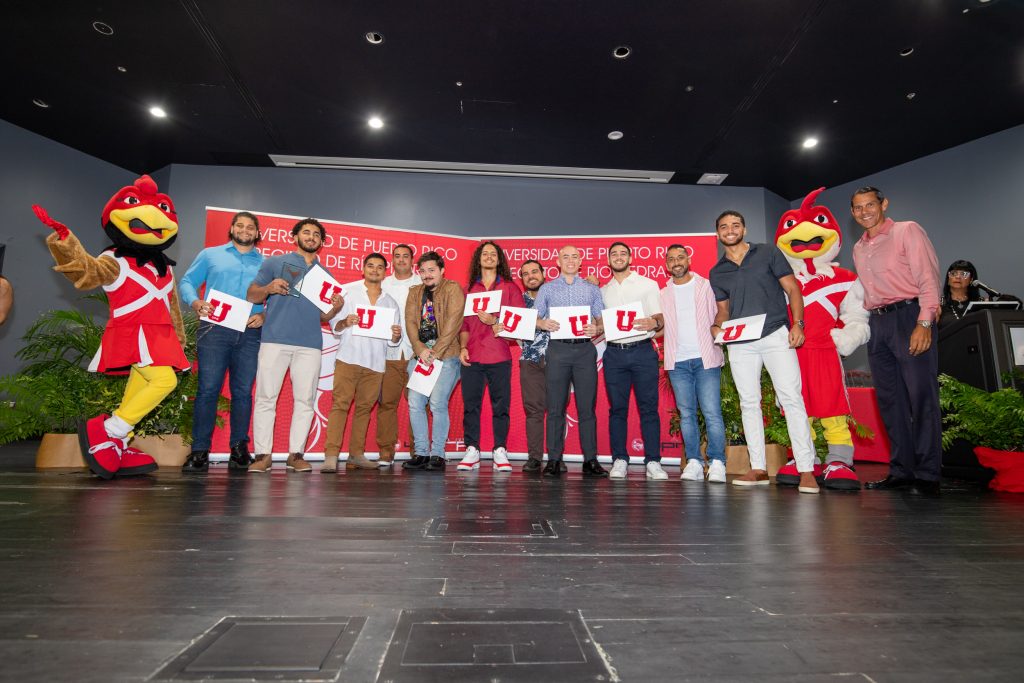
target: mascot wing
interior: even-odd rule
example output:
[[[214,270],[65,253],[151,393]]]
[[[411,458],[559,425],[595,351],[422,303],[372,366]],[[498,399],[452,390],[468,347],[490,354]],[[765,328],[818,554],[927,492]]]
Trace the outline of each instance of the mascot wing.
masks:
[[[860,346],[866,343],[870,337],[870,333],[868,321],[869,313],[863,306],[864,296],[863,287],[859,279],[854,282],[840,306],[840,318],[844,327],[831,329],[830,333],[840,354],[845,357],[850,355]]]

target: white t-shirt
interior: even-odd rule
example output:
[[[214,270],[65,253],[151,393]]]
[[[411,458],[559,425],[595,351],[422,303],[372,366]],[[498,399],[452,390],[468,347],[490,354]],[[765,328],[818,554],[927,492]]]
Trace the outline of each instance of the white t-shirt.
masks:
[[[696,328],[695,291],[695,283],[693,279],[682,285],[674,284],[673,298],[675,303],[677,324],[677,343],[673,357],[675,361],[683,361],[701,357]]]
[[[405,323],[405,309],[410,288],[421,283],[421,279],[417,273],[413,272],[409,278],[400,281],[393,275],[388,276],[381,282],[383,291],[390,295],[398,304],[402,334],[400,345],[396,347],[389,346],[387,350],[387,360],[407,360],[413,357],[412,346],[407,335]]]

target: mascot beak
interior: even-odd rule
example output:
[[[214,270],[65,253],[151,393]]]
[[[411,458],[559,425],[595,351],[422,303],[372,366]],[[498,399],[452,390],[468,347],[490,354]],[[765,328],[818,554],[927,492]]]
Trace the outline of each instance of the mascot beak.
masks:
[[[837,241],[839,237],[835,230],[809,221],[802,221],[777,239],[777,243],[780,249],[789,256],[796,259],[807,259],[814,258],[829,251]]]
[[[109,223],[131,240],[144,245],[159,245],[166,242],[177,233],[179,226],[162,211],[153,205],[143,204],[124,209],[116,209],[110,212]]]

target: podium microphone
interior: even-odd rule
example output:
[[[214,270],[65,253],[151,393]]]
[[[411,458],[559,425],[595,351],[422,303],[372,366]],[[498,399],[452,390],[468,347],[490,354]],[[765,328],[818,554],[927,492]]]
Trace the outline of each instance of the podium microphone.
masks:
[[[986,292],[992,296],[997,297],[1002,296],[1001,293],[988,286],[984,283],[979,280],[973,280],[970,284],[971,287],[975,287],[980,289]]]

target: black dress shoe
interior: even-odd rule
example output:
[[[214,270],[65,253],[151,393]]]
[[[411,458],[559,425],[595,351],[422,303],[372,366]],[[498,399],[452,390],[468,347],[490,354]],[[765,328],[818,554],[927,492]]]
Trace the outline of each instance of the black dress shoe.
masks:
[[[908,492],[912,494],[928,497],[939,497],[941,494],[941,486],[939,481],[935,481],[916,479]]]
[[[542,461],[532,458],[528,458],[522,469],[523,472],[529,473],[533,473],[540,472],[543,467]]]
[[[208,471],[209,465],[208,451],[192,451],[187,458],[182,467],[182,472],[187,473],[204,473]]]
[[[567,471],[567,467],[562,460],[558,459],[559,460],[549,460],[543,469],[543,476],[556,478],[561,476],[562,473]]]
[[[403,469],[412,470],[420,470],[425,469],[429,461],[429,457],[416,455],[402,465]]]
[[[895,490],[908,488],[914,484],[914,479],[901,478],[890,475],[885,478],[886,479],[865,483],[865,489],[872,490]]]
[[[242,441],[235,444],[230,447],[230,455],[228,463],[229,470],[243,471],[247,471],[249,465],[254,461],[248,450],[248,441]]]
[[[446,464],[445,458],[438,456],[431,456],[425,468],[427,471],[441,471],[445,470]]]
[[[608,477],[608,471],[604,469],[596,459],[583,461],[582,470],[583,476],[598,477]]]

